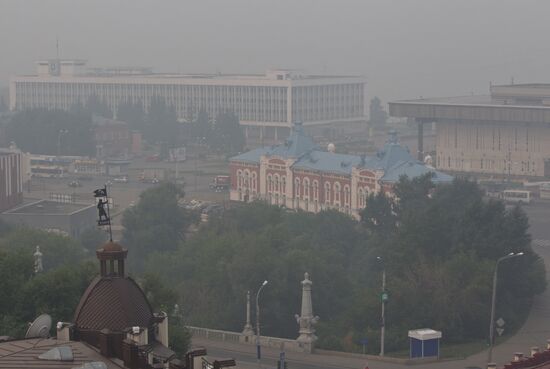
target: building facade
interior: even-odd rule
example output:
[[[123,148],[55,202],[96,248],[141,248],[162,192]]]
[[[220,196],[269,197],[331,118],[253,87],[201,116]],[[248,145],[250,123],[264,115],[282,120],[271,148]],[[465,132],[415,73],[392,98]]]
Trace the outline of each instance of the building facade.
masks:
[[[368,196],[382,191],[391,195],[394,184],[404,175],[413,178],[430,172],[435,183],[451,182],[452,177],[436,171],[413,158],[407,150],[398,143],[396,135],[393,134],[383,148],[374,157],[338,154],[334,152],[334,146],[329,145],[329,151],[321,151],[305,133],[301,124],[296,124],[293,128],[291,134],[283,144],[256,149],[229,159],[231,180],[230,199],[234,201],[248,202],[256,200],[264,200],[271,204],[312,212],[317,212],[328,209],[335,209],[358,218],[360,212],[366,205]]]
[[[146,111],[152,99],[162,97],[168,105],[173,106],[180,121],[192,121],[200,111],[206,111],[212,119],[222,112],[233,112],[238,116],[249,140],[274,141],[286,137],[293,121],[301,121],[309,128],[338,124],[367,122],[367,109],[364,78],[357,76],[327,76],[307,75],[291,70],[270,70],[264,75],[153,74],[150,69],[139,68],[83,70],[85,63],[81,61],[48,60],[37,63],[37,75],[14,76],[10,82],[10,110],[19,110],[31,108],[68,109],[76,103],[84,104],[93,96],[106,103],[115,114],[121,102],[141,103]]]
[[[129,128],[128,123],[120,121],[94,116],[94,140],[96,147],[96,159],[117,158],[127,158],[130,156],[132,149],[132,142],[133,136]]]
[[[419,143],[423,132],[422,126],[427,123],[436,122],[436,156],[434,160],[436,168],[447,171],[473,173],[493,176],[550,177],[550,85],[539,84],[492,86],[490,96],[478,96],[400,101],[390,103],[390,115],[397,117],[415,118],[419,128]]]
[[[0,151],[0,212],[2,212],[13,208],[22,203],[23,199],[23,189],[25,173],[24,174],[22,154],[18,152],[7,151]]]

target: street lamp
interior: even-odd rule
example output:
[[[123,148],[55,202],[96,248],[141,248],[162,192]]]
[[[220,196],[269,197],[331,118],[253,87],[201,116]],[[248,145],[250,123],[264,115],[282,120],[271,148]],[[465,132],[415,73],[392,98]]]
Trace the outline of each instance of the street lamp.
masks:
[[[385,304],[387,300],[386,287],[386,274],[385,267],[382,257],[376,256],[377,261],[382,263],[383,270],[382,271],[382,277],[381,300],[381,337],[380,356],[384,356],[385,350]]]
[[[58,132],[57,152],[57,156],[60,156],[61,154],[61,136],[70,132],[66,129],[60,129]]]
[[[261,368],[261,356],[260,335],[260,318],[259,301],[259,297],[260,293],[264,287],[268,284],[268,280],[264,280],[264,281],[257,292],[256,297],[256,338],[257,354],[258,368]]]
[[[489,342],[488,359],[488,363],[492,363],[492,352],[494,340],[494,328],[495,312],[496,296],[497,282],[497,278],[499,263],[507,259],[518,257],[524,255],[523,251],[518,253],[511,252],[509,254],[499,258],[496,262],[493,278],[492,296],[491,313],[489,332]]]

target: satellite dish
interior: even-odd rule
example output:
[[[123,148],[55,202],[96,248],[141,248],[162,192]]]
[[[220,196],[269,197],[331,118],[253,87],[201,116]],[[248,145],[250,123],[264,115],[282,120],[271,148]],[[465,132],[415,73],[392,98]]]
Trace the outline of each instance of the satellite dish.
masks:
[[[52,319],[50,315],[46,314],[42,314],[35,319],[30,325],[25,335],[25,338],[48,338],[50,335],[50,329],[52,325]]]

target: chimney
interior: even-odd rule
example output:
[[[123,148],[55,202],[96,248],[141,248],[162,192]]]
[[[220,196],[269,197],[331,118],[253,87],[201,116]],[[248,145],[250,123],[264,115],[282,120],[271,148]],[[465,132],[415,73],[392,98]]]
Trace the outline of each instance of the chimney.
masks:
[[[139,366],[138,347],[135,342],[128,338],[123,340],[122,345],[122,355],[124,366],[130,369],[137,369]]]
[[[169,346],[168,331],[168,317],[165,312],[161,312],[155,315],[156,326],[155,329],[155,339],[167,348]]]
[[[207,356],[207,352],[205,348],[198,348],[193,350],[186,353],[185,356],[185,366],[187,369],[202,368],[202,361],[201,363],[202,357]]]
[[[487,369],[495,369],[497,368],[497,364],[492,362],[493,363],[488,363],[487,365]]]
[[[73,334],[73,324],[65,322],[58,322],[56,326],[57,335],[56,335],[58,340],[65,341],[71,341]]]
[[[147,328],[140,327],[138,326],[133,326],[135,327],[127,328],[126,331],[126,338],[134,343],[139,346],[147,345],[149,343],[148,340],[148,332]]]
[[[530,348],[531,352],[531,357],[533,357],[540,352],[539,348],[538,346],[534,346]]]
[[[100,331],[99,336],[99,342],[100,352],[102,356],[109,357],[113,357],[114,356],[113,338],[109,329],[104,329]]]
[[[514,362],[518,362],[522,360],[523,358],[523,353],[519,352],[518,352],[514,353],[513,363]]]

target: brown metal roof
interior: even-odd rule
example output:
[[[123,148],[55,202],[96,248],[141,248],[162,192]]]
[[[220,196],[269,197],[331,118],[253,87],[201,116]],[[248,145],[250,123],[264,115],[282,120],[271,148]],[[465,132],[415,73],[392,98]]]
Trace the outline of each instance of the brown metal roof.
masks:
[[[153,317],[152,309],[146,297],[141,289],[134,280],[128,277],[96,277],[89,286],[82,297],[76,310],[74,318],[75,326],[80,329],[101,330],[106,328],[112,331],[120,331],[133,326],[150,327]]]
[[[19,368],[32,369],[54,369],[72,368],[88,362],[99,361],[104,362],[109,369],[117,369],[124,368],[124,366],[118,365],[113,361],[100,355],[100,353],[83,342],[69,341],[60,341],[52,338],[48,339],[35,338],[10,341],[0,343],[0,369],[6,368],[15,369]],[[67,346],[71,348],[73,353],[74,361],[68,361],[46,360],[40,359],[37,357],[51,349],[60,346]]]

